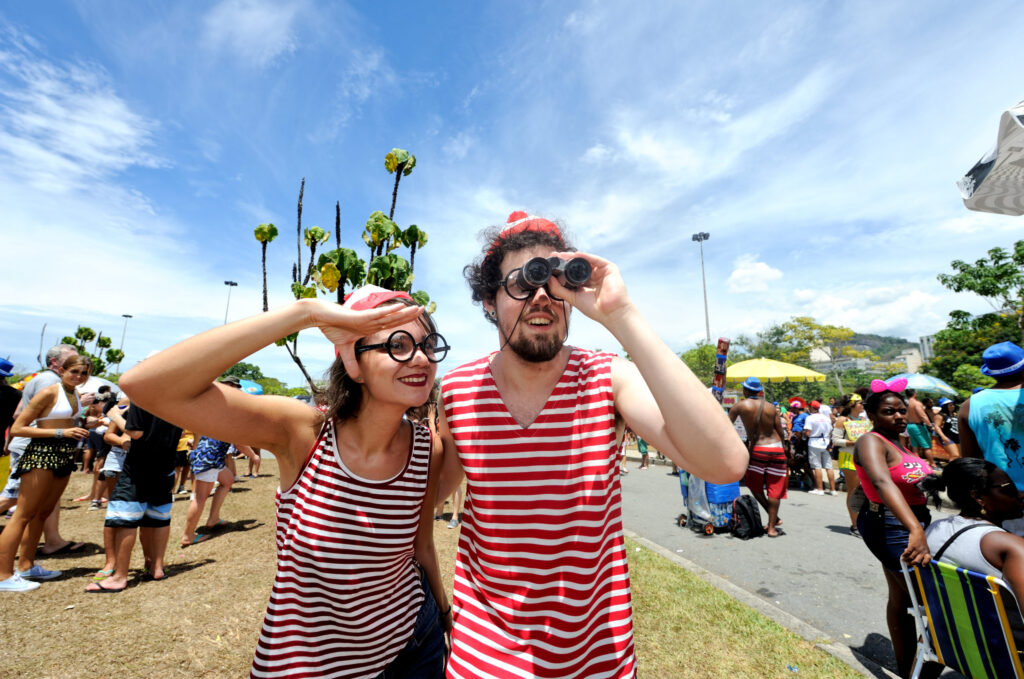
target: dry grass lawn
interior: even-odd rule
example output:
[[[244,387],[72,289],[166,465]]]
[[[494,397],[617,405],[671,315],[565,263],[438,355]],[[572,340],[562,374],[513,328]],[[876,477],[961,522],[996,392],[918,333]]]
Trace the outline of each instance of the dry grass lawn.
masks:
[[[92,543],[86,554],[40,559],[45,566],[65,571],[63,577],[27,594],[0,594],[0,677],[112,678],[246,677],[274,573],[273,498],[277,482],[275,461],[266,459],[259,479],[240,479],[221,512],[228,525],[210,541],[185,549],[178,549],[187,503],[184,498],[175,503],[167,558],[169,578],[161,582],[143,581],[137,570],[127,590],[118,594],[86,594],[83,590],[93,572],[103,565],[102,542],[103,511],[88,512],[86,504],[69,500],[88,491],[89,477],[75,472],[62,505],[61,529],[65,538]],[[796,665],[802,677],[858,677],[851,669],[657,555],[629,547],[635,601],[636,639],[642,677],[792,677],[786,665]],[[446,529],[446,522],[434,523],[443,574],[450,590],[458,530]],[[141,549],[137,544],[132,566],[142,567]]]

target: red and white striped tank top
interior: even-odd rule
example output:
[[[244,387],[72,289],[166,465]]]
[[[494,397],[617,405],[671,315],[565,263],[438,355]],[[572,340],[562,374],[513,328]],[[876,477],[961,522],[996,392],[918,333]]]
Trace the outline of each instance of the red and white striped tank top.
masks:
[[[359,678],[376,676],[394,659],[410,639],[424,596],[413,558],[415,537],[428,479],[431,448],[430,433],[426,426],[413,425],[413,445],[407,464],[397,476],[381,482],[360,478],[346,468],[338,455],[333,427],[325,426],[294,486],[277,494],[276,544],[278,555],[277,572],[252,665],[251,677],[330,677]]]
[[[454,595],[455,626],[447,677],[465,679],[472,677],[617,678],[634,677],[636,666],[632,630],[630,584],[622,530],[614,404],[610,371],[612,355],[573,349],[566,369],[535,422],[523,429],[506,409],[488,367],[493,355],[463,366],[447,374],[441,387],[445,412],[469,484],[455,570]]]

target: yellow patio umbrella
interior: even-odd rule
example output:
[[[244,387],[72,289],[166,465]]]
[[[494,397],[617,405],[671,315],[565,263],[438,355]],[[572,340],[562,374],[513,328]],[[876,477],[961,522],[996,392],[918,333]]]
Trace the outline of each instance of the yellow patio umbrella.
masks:
[[[737,384],[751,376],[759,378],[763,382],[824,382],[828,378],[824,374],[796,365],[765,358],[755,358],[730,365],[727,369],[726,380],[727,384]]]

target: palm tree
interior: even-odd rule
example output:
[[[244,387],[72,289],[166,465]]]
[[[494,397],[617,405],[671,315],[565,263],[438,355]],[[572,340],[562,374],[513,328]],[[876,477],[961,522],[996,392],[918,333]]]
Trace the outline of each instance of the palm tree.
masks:
[[[273,222],[269,224],[260,224],[254,231],[255,238],[261,243],[262,255],[263,295],[263,312],[268,311],[267,276],[266,275],[266,257],[267,245],[279,234]]]
[[[428,237],[427,233],[423,231],[416,225],[412,225],[402,233],[402,242],[410,248],[410,274],[414,273],[414,264],[416,249],[423,246],[427,243]]]

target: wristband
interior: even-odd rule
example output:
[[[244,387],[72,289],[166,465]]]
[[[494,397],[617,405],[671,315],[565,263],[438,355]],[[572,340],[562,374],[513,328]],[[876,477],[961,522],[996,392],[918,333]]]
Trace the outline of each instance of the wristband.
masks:
[[[452,613],[452,609],[450,605],[446,610],[442,611],[439,611],[439,616],[446,616]]]
[[[60,439],[62,439],[64,435],[64,430],[62,429],[56,429],[55,432],[55,438]]]

